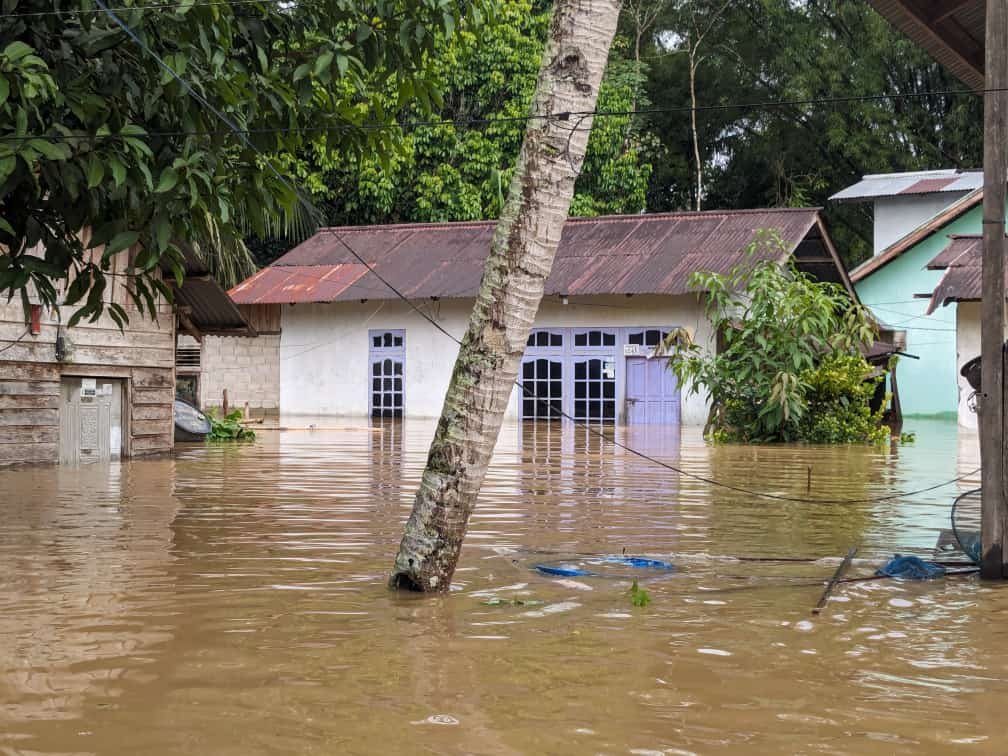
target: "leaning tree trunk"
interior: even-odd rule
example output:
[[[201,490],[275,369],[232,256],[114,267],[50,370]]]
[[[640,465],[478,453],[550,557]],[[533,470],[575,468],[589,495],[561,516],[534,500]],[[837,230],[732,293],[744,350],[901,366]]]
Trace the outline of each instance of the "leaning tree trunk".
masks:
[[[527,340],[541,300],[586,151],[592,119],[579,114],[593,112],[619,14],[619,0],[556,0],[530,119],[506,203],[494,235],[473,312],[456,361],[440,419],[390,579],[390,587],[429,592],[447,591],[457,563],[463,538],[500,429]]]

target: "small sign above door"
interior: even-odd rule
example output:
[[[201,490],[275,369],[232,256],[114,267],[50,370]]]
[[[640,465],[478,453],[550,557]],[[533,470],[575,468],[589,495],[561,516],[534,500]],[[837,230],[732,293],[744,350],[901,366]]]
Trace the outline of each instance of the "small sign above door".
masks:
[[[82,378],[81,381],[80,397],[94,397],[97,393],[97,380],[94,378]]]
[[[623,347],[623,354],[627,357],[646,356],[646,349],[643,345],[637,344],[625,344]]]

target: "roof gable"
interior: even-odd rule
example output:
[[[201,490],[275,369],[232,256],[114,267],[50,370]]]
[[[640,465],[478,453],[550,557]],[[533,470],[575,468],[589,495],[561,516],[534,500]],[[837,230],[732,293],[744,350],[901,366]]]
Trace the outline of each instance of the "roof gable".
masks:
[[[983,189],[977,189],[948,206],[930,219],[876,255],[850,271],[850,278],[856,284],[874,273],[932,235],[939,232],[946,226],[956,220],[975,207],[982,203]]]

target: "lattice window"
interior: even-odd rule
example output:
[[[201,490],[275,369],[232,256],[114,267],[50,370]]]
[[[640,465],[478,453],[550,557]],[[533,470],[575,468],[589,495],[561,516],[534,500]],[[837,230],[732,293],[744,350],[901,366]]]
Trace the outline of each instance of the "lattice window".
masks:
[[[563,362],[559,359],[536,358],[524,360],[522,367],[522,376],[520,392],[522,399],[522,419],[560,419],[562,410],[563,378]]]
[[[371,339],[371,349],[375,350],[396,349],[402,349],[404,345],[405,332],[401,330],[392,330],[390,331],[371,331],[369,335]]]
[[[405,358],[405,331],[401,330],[369,331],[370,357],[370,396],[369,403],[371,417],[388,417],[399,418],[403,417],[405,404],[404,374]]]
[[[616,335],[614,331],[598,330],[585,330],[583,331],[575,331],[573,338],[574,347],[612,347],[616,345]]]
[[[612,357],[592,357],[575,360],[573,381],[574,387],[573,415],[576,420],[604,422],[614,422],[616,417],[616,384],[615,361]]]
[[[659,345],[668,335],[668,331],[657,329],[647,329],[640,331],[628,334],[628,343],[644,346],[655,347]]]
[[[537,330],[530,333],[527,343],[527,347],[534,348],[563,348],[563,332],[544,330]]]

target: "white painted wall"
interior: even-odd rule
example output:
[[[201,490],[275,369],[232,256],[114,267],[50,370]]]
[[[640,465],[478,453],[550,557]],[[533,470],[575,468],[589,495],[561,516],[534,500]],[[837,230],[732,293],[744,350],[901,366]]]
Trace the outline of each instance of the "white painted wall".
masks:
[[[978,417],[969,407],[969,398],[973,390],[960,372],[963,365],[981,353],[981,313],[982,303],[978,301],[958,302],[956,328],[957,350],[956,370],[959,391],[958,422],[960,426],[974,431],[978,430]],[[1008,327],[1006,327],[1006,337],[1008,337]]]
[[[280,408],[282,416],[366,416],[370,387],[368,330],[373,329],[406,329],[405,391],[406,415],[413,417],[439,417],[458,346],[400,301],[291,305],[283,306],[280,351]],[[709,326],[696,295],[676,296],[631,296],[569,297],[569,305],[562,305],[556,296],[543,301],[535,327],[632,327],[637,326],[686,327],[697,342],[710,347],[712,340]],[[459,338],[464,334],[473,302],[469,300],[444,300],[422,305],[448,332]],[[686,425],[703,425],[707,416],[707,403],[702,396],[682,394],[682,422]],[[617,347],[617,383],[621,392],[625,386],[625,360]],[[518,418],[517,388],[508,409],[508,419]],[[623,395],[617,395],[617,406],[623,411]]]
[[[938,193],[880,198],[874,202],[874,254],[878,254],[894,243],[922,225],[941,211],[965,195],[968,192],[946,192]]]

